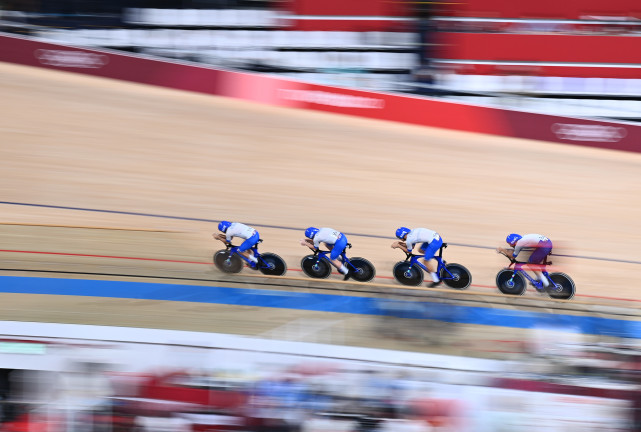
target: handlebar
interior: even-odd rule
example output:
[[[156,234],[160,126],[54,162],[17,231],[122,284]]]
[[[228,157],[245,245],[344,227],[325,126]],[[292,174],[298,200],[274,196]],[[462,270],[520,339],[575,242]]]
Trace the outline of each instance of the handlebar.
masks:
[[[516,260],[516,259],[512,257],[512,256],[505,253],[501,251],[499,253],[509,259],[511,264],[512,264],[521,263],[517,261]]]

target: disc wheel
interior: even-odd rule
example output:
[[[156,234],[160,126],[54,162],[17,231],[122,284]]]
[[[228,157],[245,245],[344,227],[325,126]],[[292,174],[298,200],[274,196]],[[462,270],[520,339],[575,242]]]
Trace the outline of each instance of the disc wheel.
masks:
[[[453,264],[447,264],[444,269],[441,270],[440,277],[447,286],[451,288],[462,290],[466,289],[470,286],[472,278],[471,277],[471,273],[463,266],[459,264],[451,263]]]
[[[524,277],[518,273],[514,273],[513,270],[504,269],[499,271],[496,277],[496,284],[500,292],[507,295],[519,296],[524,294],[527,288]]]
[[[235,255],[230,255],[229,250],[221,250],[214,253],[213,261],[216,267],[220,270],[226,273],[237,273],[241,271],[243,267],[243,262],[241,258]]]
[[[324,259],[320,259],[313,255],[308,255],[303,258],[301,262],[301,267],[304,273],[308,276],[314,278],[322,279],[326,278],[331,274],[332,270],[331,265]]]
[[[350,260],[351,266],[347,265],[347,266],[351,273],[351,278],[357,281],[362,282],[367,282],[372,280],[375,276],[375,269],[373,265],[367,259],[361,258],[352,258]],[[353,266],[354,268],[350,267]]]
[[[573,281],[567,274],[558,272],[550,274],[550,278],[554,282],[554,286],[550,286],[546,288],[546,290],[550,298],[568,300],[572,298],[575,294],[575,285]]]
[[[420,285],[423,281],[424,277],[424,273],[420,267],[407,261],[400,261],[394,266],[393,271],[394,278],[403,285],[414,286]]]
[[[272,253],[263,253],[261,256],[260,261],[262,261],[259,269],[264,275],[280,276],[284,275],[287,271],[287,267],[285,261],[281,257],[276,254]]]

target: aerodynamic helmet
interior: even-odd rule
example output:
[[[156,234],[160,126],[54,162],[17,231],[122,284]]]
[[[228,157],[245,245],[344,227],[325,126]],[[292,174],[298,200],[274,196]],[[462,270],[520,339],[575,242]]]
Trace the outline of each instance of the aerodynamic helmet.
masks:
[[[231,222],[227,221],[221,221],[218,226],[219,231],[225,233],[230,226],[231,226]]]
[[[522,237],[521,235],[514,233],[507,235],[506,241],[510,246],[514,247],[515,245]]]
[[[402,240],[403,240],[406,235],[411,231],[409,228],[405,227],[401,227],[396,230],[396,237]]]
[[[314,227],[310,227],[305,230],[305,236],[310,239],[313,239],[316,234],[318,233],[319,229]]]

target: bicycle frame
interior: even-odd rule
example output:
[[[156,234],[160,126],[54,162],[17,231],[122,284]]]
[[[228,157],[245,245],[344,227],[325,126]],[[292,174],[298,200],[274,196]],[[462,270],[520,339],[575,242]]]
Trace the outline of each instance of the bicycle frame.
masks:
[[[539,264],[530,264],[526,262],[522,262],[516,261],[513,258],[509,257],[512,263],[507,268],[513,270],[513,274],[519,273],[529,281],[532,286],[538,291],[544,291],[545,288],[542,282],[530,276],[528,272],[522,268],[527,265],[542,266]],[[551,286],[555,286],[554,281],[550,278],[549,273],[545,270],[540,271],[546,279],[547,279]]]
[[[251,250],[256,258],[258,259],[258,264],[255,264],[242,254],[239,250],[239,246],[233,245],[229,243],[225,243],[226,247],[229,251],[231,256],[236,255],[245,261],[250,267],[254,268],[254,267],[258,268],[258,265],[262,265],[261,253],[260,255],[257,248],[259,243],[260,243],[264,240],[260,239],[256,245],[252,246],[249,250]]]
[[[445,267],[446,262],[442,258],[443,253],[443,249],[447,247],[447,243],[443,243],[443,245],[439,249],[438,254],[433,257],[437,262],[437,268],[436,272],[439,276],[442,272],[444,274],[442,279],[454,279],[454,275]],[[420,261],[425,255],[412,254],[411,252],[406,252],[406,260],[409,260],[411,264],[415,264],[425,271],[425,272],[430,273],[426,266]]]
[[[331,252],[331,250],[323,250],[319,249],[314,251],[314,255],[319,259],[326,259],[327,261],[331,261],[331,258],[328,256]],[[344,249],[339,256],[339,257],[344,265],[349,266],[350,269],[357,270],[351,263],[349,259],[346,255],[346,253]],[[348,243],[345,249],[351,248],[351,244]]]

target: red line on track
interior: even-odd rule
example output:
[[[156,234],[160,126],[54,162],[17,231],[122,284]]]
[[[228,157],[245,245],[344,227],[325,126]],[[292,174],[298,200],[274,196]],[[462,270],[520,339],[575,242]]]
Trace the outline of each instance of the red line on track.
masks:
[[[213,265],[213,263],[196,261],[174,260],[156,258],[138,257],[119,256],[109,255],[87,254],[58,252],[38,251],[10,250],[0,249],[0,252],[13,253],[36,254],[48,255],[67,256],[116,259],[149,261],[156,262],[161,262],[180,263],[206,265]],[[585,297],[609,300],[622,300],[636,302],[641,302],[641,300],[621,298],[592,295],[581,295],[581,297]],[[483,288],[494,289],[494,286],[472,284],[471,286]],[[393,279],[393,276],[376,276],[377,279]],[[303,271],[300,269],[287,269],[293,271]]]

